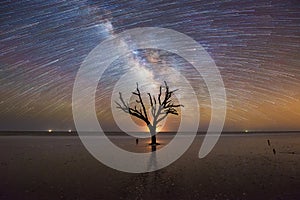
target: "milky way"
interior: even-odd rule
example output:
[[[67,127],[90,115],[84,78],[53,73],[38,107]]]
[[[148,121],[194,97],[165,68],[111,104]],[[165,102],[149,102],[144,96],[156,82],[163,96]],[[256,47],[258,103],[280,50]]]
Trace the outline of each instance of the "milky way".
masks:
[[[106,0],[98,2],[94,1],[1,1],[0,63],[0,130],[35,130],[58,129],[63,130],[74,129],[72,114],[72,89],[76,74],[81,64],[90,51],[106,39],[131,28],[142,27],[162,27],[176,30],[189,36],[201,44],[214,60],[222,75],[227,93],[227,111],[226,130],[291,130],[300,129],[300,3],[296,1],[241,1],[237,0],[217,1],[134,1],[122,2]],[[202,118],[201,128],[205,129],[209,120],[210,103],[207,89],[200,75],[196,73],[192,66],[178,56],[166,52],[150,50],[141,50],[129,55],[125,55],[114,63],[107,71],[98,89],[97,98],[99,117],[108,128],[111,124],[111,117],[102,109],[103,105],[110,105],[109,95],[114,84],[126,70],[142,71],[142,75],[158,85],[162,80],[160,73],[169,67],[174,67],[191,82],[199,99]],[[162,67],[157,71],[154,63],[159,63]]]

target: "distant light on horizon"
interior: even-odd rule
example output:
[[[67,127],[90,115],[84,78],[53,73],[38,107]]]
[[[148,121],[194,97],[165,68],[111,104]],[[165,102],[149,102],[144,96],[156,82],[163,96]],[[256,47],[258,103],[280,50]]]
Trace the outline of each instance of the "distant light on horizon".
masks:
[[[52,131],[52,129],[49,129],[48,132],[51,133]]]
[[[70,129],[67,131],[70,133],[73,131]]]

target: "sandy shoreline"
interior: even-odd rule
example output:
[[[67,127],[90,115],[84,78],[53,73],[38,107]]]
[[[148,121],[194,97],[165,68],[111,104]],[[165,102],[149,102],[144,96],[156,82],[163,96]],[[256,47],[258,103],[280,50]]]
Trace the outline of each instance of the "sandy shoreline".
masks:
[[[155,172],[139,174],[130,174],[117,171],[107,167],[96,160],[86,151],[78,137],[74,136],[52,136],[48,137],[42,136],[0,136],[0,199],[8,200],[15,199],[298,199],[300,195],[299,189],[300,185],[300,134],[265,134],[263,135],[230,135],[222,136],[212,152],[203,159],[198,159],[198,153],[203,137],[199,135],[187,152],[179,159],[168,167]],[[150,150],[146,140],[141,140],[137,146],[133,140],[116,138],[111,139],[122,147],[133,151],[142,152]],[[160,137],[160,141],[167,141],[167,138]],[[266,143],[270,140],[270,146]],[[272,153],[275,148],[276,154]]]

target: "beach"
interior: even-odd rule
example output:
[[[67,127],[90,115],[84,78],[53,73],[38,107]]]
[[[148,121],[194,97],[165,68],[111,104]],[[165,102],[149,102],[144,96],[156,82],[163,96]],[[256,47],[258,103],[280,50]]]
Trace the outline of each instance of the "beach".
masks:
[[[0,200],[51,199],[150,199],[290,199],[300,199],[300,134],[282,133],[280,134],[242,134],[222,135],[215,147],[205,158],[199,159],[198,154],[204,135],[197,136],[190,148],[176,161],[167,167],[154,172],[134,174],[117,171],[104,165],[94,158],[85,148],[77,136],[0,136]],[[123,148],[138,152],[150,151],[148,140],[140,140],[138,144],[133,138],[113,136],[112,140]],[[163,148],[164,142],[170,140],[170,136],[158,135],[158,141],[163,144],[158,148]]]

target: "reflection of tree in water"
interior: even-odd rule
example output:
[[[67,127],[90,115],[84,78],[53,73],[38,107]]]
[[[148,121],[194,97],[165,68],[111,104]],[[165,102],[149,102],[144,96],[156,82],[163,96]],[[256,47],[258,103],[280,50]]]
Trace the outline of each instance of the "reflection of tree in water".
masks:
[[[132,175],[135,177],[129,178],[130,182],[126,184],[128,187],[124,189],[124,198],[135,196],[135,199],[161,199],[163,195],[168,195],[172,188],[168,189],[168,187],[174,187],[172,186],[173,180],[172,182],[172,177],[168,176],[165,169],[161,169],[163,170],[158,170],[153,172],[141,173]],[[149,157],[148,163],[148,170],[154,169],[157,168],[158,163],[157,162],[156,151],[152,151]],[[162,188],[161,185],[166,185],[166,187]]]
[[[155,169],[153,170],[157,169],[157,165],[156,150],[156,146],[152,146],[152,151],[149,158],[148,166],[147,170],[149,171]]]

